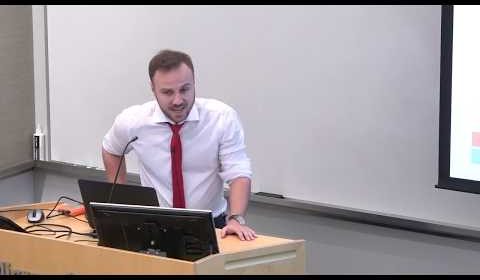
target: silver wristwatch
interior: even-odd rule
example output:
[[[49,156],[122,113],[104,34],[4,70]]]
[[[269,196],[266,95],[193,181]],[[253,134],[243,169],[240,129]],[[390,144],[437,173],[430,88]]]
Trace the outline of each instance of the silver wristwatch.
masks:
[[[228,216],[228,221],[232,220],[230,219],[235,219],[240,225],[244,225],[246,224],[246,220],[245,219],[242,215],[235,214]]]

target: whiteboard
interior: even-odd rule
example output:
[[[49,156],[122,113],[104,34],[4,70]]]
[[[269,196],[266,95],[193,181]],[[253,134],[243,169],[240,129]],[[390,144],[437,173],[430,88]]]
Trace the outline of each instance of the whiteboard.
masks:
[[[440,38],[441,6],[51,6],[47,6],[49,107],[51,139],[51,159],[61,161],[103,168],[100,151],[102,138],[119,112],[128,106],[152,100],[147,70],[148,61],[158,51],[165,48],[181,50],[191,54],[195,67],[197,97],[219,98],[236,109],[244,126],[248,156],[252,159],[253,177],[253,190],[280,194],[290,198],[403,216],[467,225],[480,226],[480,204],[477,196],[433,188],[437,181]],[[127,156],[128,172],[138,172],[134,155]]]

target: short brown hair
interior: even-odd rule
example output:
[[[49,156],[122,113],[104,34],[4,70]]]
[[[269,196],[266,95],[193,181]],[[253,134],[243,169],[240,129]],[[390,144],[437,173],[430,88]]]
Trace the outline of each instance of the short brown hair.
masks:
[[[148,69],[149,73],[150,80],[152,81],[155,73],[158,70],[167,72],[178,67],[183,63],[184,63],[189,67],[193,75],[194,69],[192,61],[189,55],[183,52],[166,49],[159,52],[150,60]]]

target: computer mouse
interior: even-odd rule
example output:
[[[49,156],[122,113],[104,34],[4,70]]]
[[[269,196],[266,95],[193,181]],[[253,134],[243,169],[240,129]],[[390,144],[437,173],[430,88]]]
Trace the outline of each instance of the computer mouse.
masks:
[[[29,223],[38,223],[44,220],[44,214],[42,210],[40,209],[32,209],[27,212],[27,219]]]

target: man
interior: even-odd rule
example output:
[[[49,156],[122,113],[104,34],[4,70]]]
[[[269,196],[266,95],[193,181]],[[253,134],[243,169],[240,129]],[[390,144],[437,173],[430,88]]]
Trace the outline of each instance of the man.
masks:
[[[221,229],[222,238],[229,234],[236,234],[240,240],[252,240],[256,238],[255,232],[246,225],[244,216],[247,208],[251,187],[251,173],[250,161],[246,154],[244,140],[243,129],[235,111],[224,103],[213,99],[195,98],[194,68],[190,56],[184,53],[171,50],[163,50],[153,57],[148,65],[152,91],[156,99],[141,105],[134,105],[122,111],[116,118],[113,125],[104,137],[102,155],[108,180],[113,182],[125,148],[127,153],[133,149],[136,153],[139,163],[140,176],[142,185],[154,187],[157,191],[161,206],[212,210],[216,227]],[[230,186],[229,213],[227,216],[227,202],[223,195],[224,181]],[[123,162],[116,182],[126,183],[126,167]],[[139,138],[126,147],[128,143],[136,137]]]

